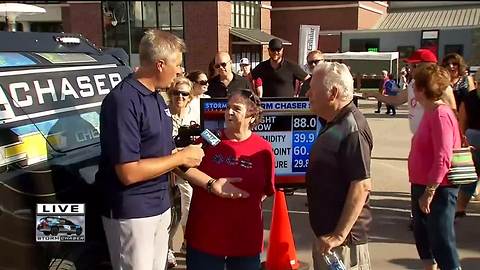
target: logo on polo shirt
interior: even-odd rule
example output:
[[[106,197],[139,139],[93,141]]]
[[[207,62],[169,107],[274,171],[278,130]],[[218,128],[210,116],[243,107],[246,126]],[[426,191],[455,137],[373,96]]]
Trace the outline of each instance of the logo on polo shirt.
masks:
[[[164,109],[165,113],[168,117],[171,117],[171,114],[169,109],[167,108],[168,109]]]

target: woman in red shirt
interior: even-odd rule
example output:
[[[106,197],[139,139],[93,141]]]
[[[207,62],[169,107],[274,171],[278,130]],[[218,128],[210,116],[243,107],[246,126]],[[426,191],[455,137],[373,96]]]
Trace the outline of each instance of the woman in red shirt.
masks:
[[[261,121],[261,112],[260,99],[249,90],[236,90],[230,95],[225,113],[225,129],[221,130],[220,135],[221,142],[214,147],[206,147],[204,157],[198,169],[216,179],[221,177],[242,178],[235,186],[249,193],[248,197],[234,200],[222,198],[214,195],[207,190],[195,185],[186,229],[187,249],[186,263],[189,270],[222,270],[227,269],[256,270],[260,269],[260,256],[263,246],[263,234],[262,201],[267,196],[274,195],[274,156],[271,144],[258,135],[252,132],[252,128]]]

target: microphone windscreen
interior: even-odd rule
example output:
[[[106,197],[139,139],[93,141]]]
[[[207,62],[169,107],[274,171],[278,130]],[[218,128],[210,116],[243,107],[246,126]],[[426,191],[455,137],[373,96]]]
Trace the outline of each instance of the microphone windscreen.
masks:
[[[220,143],[220,139],[212,132],[208,129],[205,129],[200,135],[205,141],[207,144],[211,146],[215,146],[219,144]]]

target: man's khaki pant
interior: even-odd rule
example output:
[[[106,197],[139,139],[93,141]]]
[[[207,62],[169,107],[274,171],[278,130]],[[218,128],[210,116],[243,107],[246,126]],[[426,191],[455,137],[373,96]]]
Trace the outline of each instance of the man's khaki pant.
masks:
[[[113,219],[102,216],[102,220],[106,236],[113,270],[164,270],[166,266],[168,248],[169,228],[171,217],[171,210],[170,209],[159,215],[143,218],[121,219]]]
[[[368,248],[368,244],[361,244],[363,245],[340,246],[332,249],[343,262],[345,265],[347,270],[371,270],[370,259]],[[328,270],[328,266],[327,266],[322,254],[317,251],[316,241],[313,241],[312,252],[314,270]]]

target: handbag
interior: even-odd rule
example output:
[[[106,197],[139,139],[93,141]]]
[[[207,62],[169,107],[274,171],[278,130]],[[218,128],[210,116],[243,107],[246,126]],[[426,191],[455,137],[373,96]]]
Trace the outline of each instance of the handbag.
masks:
[[[474,164],[470,147],[462,147],[464,148],[454,149],[451,162],[451,166],[447,174],[448,181],[452,184],[456,185],[463,184],[467,184],[472,183],[477,181],[478,179]]]

